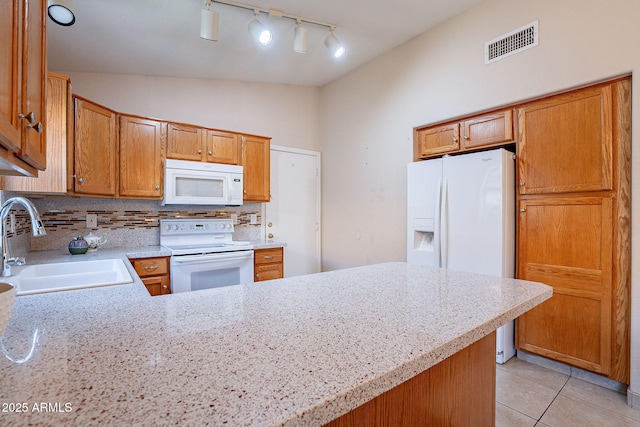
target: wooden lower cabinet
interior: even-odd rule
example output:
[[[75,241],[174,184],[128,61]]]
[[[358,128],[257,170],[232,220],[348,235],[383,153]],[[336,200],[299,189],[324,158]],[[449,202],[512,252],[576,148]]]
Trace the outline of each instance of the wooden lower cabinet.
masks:
[[[520,259],[518,277],[522,279],[541,282],[553,286],[554,294],[552,298],[519,318],[517,336],[519,348],[528,351],[605,375],[611,375],[613,309],[612,305],[613,249],[613,199],[609,197],[552,197],[529,199],[520,201],[519,254]]]
[[[284,270],[283,263],[284,261],[283,248],[271,248],[267,249],[256,249],[254,252],[254,281],[258,282],[261,281],[276,279],[284,277]]]
[[[169,263],[170,257],[155,257],[153,258],[144,258],[130,259],[131,262],[138,275],[146,287],[151,296],[163,295],[171,293]]]
[[[491,427],[495,426],[496,391],[495,333],[494,332],[458,352],[436,365],[325,425],[325,427],[430,426],[466,426]]]

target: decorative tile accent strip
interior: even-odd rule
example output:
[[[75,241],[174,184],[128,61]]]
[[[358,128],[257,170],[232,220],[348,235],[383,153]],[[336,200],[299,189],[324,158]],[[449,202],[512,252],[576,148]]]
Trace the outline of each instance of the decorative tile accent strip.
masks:
[[[230,218],[232,214],[237,214],[234,237],[238,240],[257,240],[261,238],[261,203],[249,203],[239,207],[220,207],[182,206],[176,207],[160,206],[158,201],[113,199],[74,198],[68,197],[52,197],[41,199],[32,199],[38,210],[47,232],[46,236],[30,239],[31,247],[26,250],[47,250],[65,248],[73,236],[84,235],[91,231],[100,235],[105,234],[110,238],[106,247],[129,246],[146,246],[159,244],[159,226],[161,218]],[[27,212],[17,205],[12,211],[15,215],[15,232],[9,232],[7,236],[18,243],[17,237],[31,234],[31,225]],[[95,214],[97,218],[97,227],[89,229],[86,226],[86,214]],[[250,224],[251,215],[257,215],[257,224]],[[9,217],[5,226],[10,231]]]

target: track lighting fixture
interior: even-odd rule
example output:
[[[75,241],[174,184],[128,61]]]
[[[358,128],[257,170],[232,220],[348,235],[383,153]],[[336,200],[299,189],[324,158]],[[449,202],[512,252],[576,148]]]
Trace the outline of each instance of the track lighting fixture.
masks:
[[[75,22],[75,16],[73,12],[72,0],[47,0],[47,9],[48,15],[52,21],[60,25],[65,26],[72,26]]]
[[[334,34],[335,25],[328,23],[288,14],[280,10],[272,9],[266,9],[237,2],[230,0],[204,0],[206,8],[202,10],[201,21],[201,37],[210,40],[217,40],[218,16],[216,12],[209,11],[209,7],[211,3],[216,3],[228,6],[250,10],[254,12],[254,19],[249,23],[248,30],[252,37],[256,38],[260,44],[265,46],[271,43],[273,39],[273,33],[258,19],[261,12],[267,14],[272,18],[286,18],[295,21],[296,25],[294,31],[293,50],[298,53],[307,53],[308,40],[307,39],[307,27],[303,27],[301,23],[311,24],[328,28],[330,32],[324,41],[325,46],[329,49],[334,58],[341,58],[347,50],[338,40]],[[208,29],[214,27],[213,22],[214,18],[209,16],[209,13],[215,13],[215,37],[207,37]]]
[[[249,33],[255,38],[256,38],[261,45],[265,46],[271,43],[273,37],[271,31],[266,28],[258,18],[259,14],[259,10],[255,9],[254,12],[255,19],[250,22],[248,28]]]
[[[210,0],[205,0],[205,4],[206,8],[201,10],[201,22],[200,37],[207,40],[216,41],[218,40],[218,24],[219,16],[218,12],[209,9],[211,2]]]
[[[307,28],[301,26],[301,20],[296,20],[296,26],[294,32],[294,37],[293,50],[298,53],[307,53]]]
[[[334,31],[333,27],[330,31],[329,35],[325,38],[324,42],[325,46],[329,49],[333,57],[337,59],[343,56],[346,51],[345,47],[341,44],[333,32]]]

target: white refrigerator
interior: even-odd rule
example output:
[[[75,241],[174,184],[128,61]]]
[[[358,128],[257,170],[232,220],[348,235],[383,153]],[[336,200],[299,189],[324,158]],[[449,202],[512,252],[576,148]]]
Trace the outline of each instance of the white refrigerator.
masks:
[[[514,277],[515,267],[515,155],[502,149],[450,156],[408,164],[407,213],[407,262],[411,263],[504,277]],[[504,363],[515,354],[514,339],[514,321],[498,328],[496,357],[497,363]]]

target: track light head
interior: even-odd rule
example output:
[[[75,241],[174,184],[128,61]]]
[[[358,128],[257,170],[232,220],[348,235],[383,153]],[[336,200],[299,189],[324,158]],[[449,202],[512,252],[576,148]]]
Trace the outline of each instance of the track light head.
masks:
[[[60,25],[65,26],[72,26],[75,22],[75,16],[73,12],[72,0],[47,0],[47,9],[48,15],[52,21]]]
[[[255,38],[256,38],[261,45],[265,46],[271,43],[272,39],[272,35],[271,31],[266,28],[258,19],[259,12],[257,10],[254,12],[255,18],[249,24],[248,29],[249,33]]]
[[[201,22],[200,37],[207,40],[214,41],[218,41],[218,30],[219,16],[218,12],[207,9],[201,9]]]
[[[294,33],[294,37],[293,50],[298,53],[307,53],[307,28],[301,27],[301,21],[297,19],[297,21]]]
[[[343,56],[346,51],[345,47],[341,44],[334,34],[332,28],[329,34],[324,41],[325,46],[329,49],[333,57],[337,59]]]

